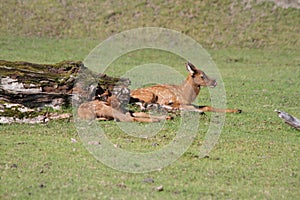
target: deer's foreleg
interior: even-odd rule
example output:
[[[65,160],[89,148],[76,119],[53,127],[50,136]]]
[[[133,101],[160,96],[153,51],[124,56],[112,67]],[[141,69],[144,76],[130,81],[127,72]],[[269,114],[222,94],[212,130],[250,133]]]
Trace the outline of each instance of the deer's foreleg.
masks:
[[[232,113],[240,113],[243,111],[239,109],[222,109],[216,108],[209,106],[197,106],[197,109],[201,110],[203,112],[217,112]]]
[[[215,108],[211,106],[204,106],[188,105],[180,105],[179,110],[182,110],[195,112],[202,113],[200,114],[207,112],[214,112],[231,113],[240,113],[243,111],[239,109],[223,109]]]

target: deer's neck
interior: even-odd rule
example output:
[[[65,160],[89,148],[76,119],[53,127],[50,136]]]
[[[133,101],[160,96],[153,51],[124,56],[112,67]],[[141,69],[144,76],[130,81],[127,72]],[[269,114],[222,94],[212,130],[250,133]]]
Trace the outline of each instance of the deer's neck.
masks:
[[[198,95],[200,91],[200,86],[196,85],[193,80],[193,78],[189,75],[186,80],[185,80],[181,86],[182,91],[187,104],[191,104],[196,98]]]

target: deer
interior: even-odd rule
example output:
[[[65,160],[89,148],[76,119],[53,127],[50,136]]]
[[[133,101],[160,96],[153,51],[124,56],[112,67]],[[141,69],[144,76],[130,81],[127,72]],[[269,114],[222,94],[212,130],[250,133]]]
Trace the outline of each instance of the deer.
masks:
[[[189,73],[186,79],[183,83],[179,85],[175,85],[165,84],[157,85],[131,90],[130,95],[133,100],[145,104],[158,104],[165,108],[169,110],[175,110],[177,109],[182,110],[193,111],[201,113],[208,112],[217,112],[236,113],[240,113],[243,111],[239,109],[220,109],[209,106],[196,106],[192,104],[192,103],[200,93],[201,87],[211,87],[213,88],[217,86],[216,80],[210,78],[202,71],[194,66],[191,62],[186,62],[186,68]]]
[[[94,99],[94,100],[83,103],[78,107],[77,114],[78,117],[83,120],[92,120],[96,119],[101,120],[114,120],[122,122],[158,122],[162,120],[167,119],[166,116],[150,116],[149,114],[142,112],[131,113],[127,112],[128,113],[123,113],[121,107],[120,109],[121,104],[116,96],[111,94],[109,91],[106,91],[98,97],[105,98],[106,98],[106,101],[100,100],[99,99],[99,98]]]

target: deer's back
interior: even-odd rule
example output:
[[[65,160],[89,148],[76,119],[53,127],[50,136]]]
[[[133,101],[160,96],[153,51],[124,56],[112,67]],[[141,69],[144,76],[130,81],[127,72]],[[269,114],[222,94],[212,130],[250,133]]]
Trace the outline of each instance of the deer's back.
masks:
[[[142,88],[131,91],[131,96],[147,103],[157,103],[162,105],[181,104],[186,104],[183,91],[182,90],[180,86],[174,85],[156,85],[150,87]]]

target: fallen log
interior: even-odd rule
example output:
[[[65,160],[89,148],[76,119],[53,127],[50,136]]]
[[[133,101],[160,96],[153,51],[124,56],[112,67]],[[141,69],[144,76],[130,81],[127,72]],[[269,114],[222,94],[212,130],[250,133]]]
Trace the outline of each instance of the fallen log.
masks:
[[[67,62],[67,61],[51,65],[49,64],[38,64],[26,62],[15,62],[0,60],[0,100],[9,103],[18,103],[30,108],[43,107],[46,105],[53,107],[60,105],[69,104],[70,97],[74,83],[75,77],[83,63],[79,62]]]
[[[108,90],[118,98],[122,105],[127,105],[130,97],[130,92],[128,88],[130,83],[129,79],[111,77],[104,74],[98,74],[94,73],[84,66],[82,62],[65,61],[54,64],[40,64],[16,61],[16,62],[0,60],[0,123],[41,123],[53,119],[62,118],[71,117],[71,115],[64,115],[61,112],[61,107],[70,107],[73,105],[78,105],[85,101],[91,100]],[[58,109],[61,115],[53,115],[48,112],[55,113]]]

